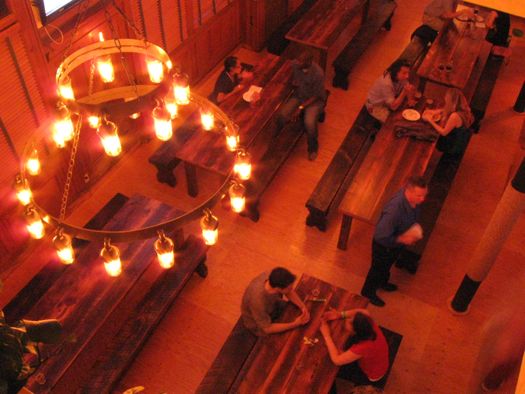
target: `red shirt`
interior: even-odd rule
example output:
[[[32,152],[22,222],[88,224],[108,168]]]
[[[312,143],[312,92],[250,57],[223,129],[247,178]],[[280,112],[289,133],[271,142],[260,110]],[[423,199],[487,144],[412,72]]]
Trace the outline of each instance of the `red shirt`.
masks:
[[[382,332],[375,322],[373,324],[376,335],[376,340],[366,340],[358,343],[350,347],[350,351],[361,356],[357,361],[360,368],[367,376],[370,380],[375,381],[383,377],[387,372],[389,365],[389,351],[387,342]]]

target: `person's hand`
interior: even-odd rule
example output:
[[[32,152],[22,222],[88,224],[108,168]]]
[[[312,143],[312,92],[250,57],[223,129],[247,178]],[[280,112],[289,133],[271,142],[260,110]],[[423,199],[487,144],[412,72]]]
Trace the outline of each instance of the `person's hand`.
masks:
[[[305,312],[307,313],[302,313],[296,318],[294,322],[297,326],[301,326],[304,325],[309,322],[310,318],[310,315],[308,311]]]
[[[324,313],[322,317],[323,319],[323,321],[330,321],[338,319],[341,317],[341,313],[337,311],[334,309],[330,309]]]
[[[320,331],[323,336],[323,337],[327,338],[326,337],[331,335],[330,328],[327,322],[326,321],[322,321],[320,327]]]
[[[462,15],[469,18],[470,19],[474,19],[475,17],[475,13],[473,9],[469,8],[466,8],[460,11],[460,15]]]
[[[397,242],[409,246],[414,244],[421,238],[419,238],[412,234],[406,234],[406,233],[399,236],[398,235]]]
[[[296,122],[299,118],[301,114],[302,110],[302,109],[298,107],[294,112],[291,117],[291,121],[294,122]]]
[[[237,84],[239,85],[235,86],[234,91],[238,92],[242,90],[243,90],[244,86],[241,84]]]
[[[434,114],[430,111],[429,110],[425,110],[422,115],[422,119],[425,121],[430,122],[433,118]]]
[[[403,88],[407,94],[409,93],[411,94],[415,94],[416,90],[416,86],[410,83],[406,83]]]

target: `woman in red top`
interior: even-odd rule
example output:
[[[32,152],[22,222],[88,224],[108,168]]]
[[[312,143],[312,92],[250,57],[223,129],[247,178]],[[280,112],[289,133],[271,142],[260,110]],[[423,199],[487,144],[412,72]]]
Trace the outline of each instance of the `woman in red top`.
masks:
[[[334,364],[345,367],[340,369],[338,376],[352,381],[355,385],[364,385],[381,380],[387,372],[389,365],[389,354],[388,345],[382,332],[375,322],[371,318],[369,312],[365,309],[355,309],[348,311],[338,312],[334,310],[329,311],[324,314],[320,330],[324,338],[331,359]],[[344,327],[353,333],[346,350],[340,351],[334,343],[331,334],[330,327],[328,322],[337,319],[345,319]],[[335,382],[330,393],[335,393]]]

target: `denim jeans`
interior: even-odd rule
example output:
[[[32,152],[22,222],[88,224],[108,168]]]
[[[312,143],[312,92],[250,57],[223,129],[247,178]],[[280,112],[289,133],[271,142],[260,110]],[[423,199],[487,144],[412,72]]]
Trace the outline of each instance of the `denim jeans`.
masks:
[[[318,133],[317,124],[319,116],[322,112],[324,107],[324,102],[320,101],[316,101],[303,110],[303,121],[307,136],[308,153],[317,152],[318,148]],[[277,116],[277,123],[279,130],[290,120],[290,118],[300,105],[301,101],[294,97],[292,97],[284,103],[279,110]]]

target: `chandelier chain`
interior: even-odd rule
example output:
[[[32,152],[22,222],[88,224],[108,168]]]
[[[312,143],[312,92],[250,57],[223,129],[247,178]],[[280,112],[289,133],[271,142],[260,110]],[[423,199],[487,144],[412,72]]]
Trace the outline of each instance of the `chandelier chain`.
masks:
[[[129,27],[132,29],[139,39],[144,40],[146,43],[146,39],[142,32],[136,27],[132,20],[129,19],[121,8],[116,4],[115,0],[112,0],[112,5],[121,16]]]
[[[94,60],[91,61],[90,69],[88,87],[88,96],[91,96],[93,91],[94,80],[94,76],[96,69],[96,65]]]
[[[78,113],[78,118],[76,123],[75,128],[74,138],[71,151],[65,183],[61,201],[59,220],[61,223],[65,218],[67,205],[71,183],[74,169],[80,134],[82,121],[82,116]]]
[[[64,52],[64,59],[67,57],[73,45],[74,41],[79,29],[80,23],[83,19],[85,14],[87,11],[90,0],[86,0],[85,2],[82,2],[79,11],[75,24],[71,37],[71,39],[68,45],[68,46]]]

